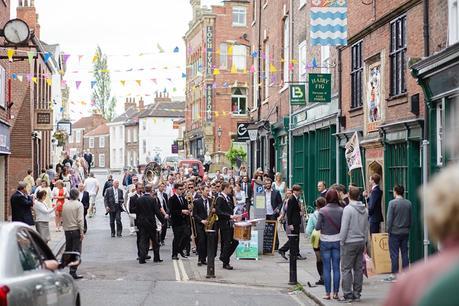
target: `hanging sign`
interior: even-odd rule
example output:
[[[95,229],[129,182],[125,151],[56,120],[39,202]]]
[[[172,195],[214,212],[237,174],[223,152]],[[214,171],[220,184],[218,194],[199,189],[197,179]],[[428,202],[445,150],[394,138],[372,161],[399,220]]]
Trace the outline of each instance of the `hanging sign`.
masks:
[[[206,31],[206,75],[209,77],[213,75],[213,27],[211,26],[207,26]]]
[[[258,136],[258,130],[256,129],[254,130],[248,130],[249,137],[250,141],[256,141]]]
[[[42,109],[40,110],[36,110],[35,113],[35,129],[38,130],[52,130],[53,128],[52,117],[53,119],[53,111],[48,109]]]
[[[310,73],[308,77],[309,79],[309,103],[327,103],[331,102],[331,74],[324,73]]]
[[[249,123],[237,123],[237,140],[240,141],[245,141],[250,139],[248,129]]]
[[[305,85],[303,84],[291,84],[290,87],[290,104],[293,105],[306,105],[306,92]]]
[[[213,85],[211,84],[207,84],[206,87],[205,98],[206,96],[206,121],[208,122],[212,122],[212,103],[213,89]]]

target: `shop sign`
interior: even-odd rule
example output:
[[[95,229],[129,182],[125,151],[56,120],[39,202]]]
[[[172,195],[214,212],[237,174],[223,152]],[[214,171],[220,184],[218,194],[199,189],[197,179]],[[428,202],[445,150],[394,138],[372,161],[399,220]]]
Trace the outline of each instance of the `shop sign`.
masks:
[[[293,105],[306,105],[306,89],[304,84],[291,84],[290,87],[290,104]]]
[[[211,26],[207,26],[206,31],[206,75],[209,77],[213,75],[213,27]]]
[[[0,122],[0,154],[9,154],[10,152],[10,127]]]
[[[211,84],[207,84],[206,87],[206,91],[205,95],[206,99],[206,121],[210,123],[211,121],[212,123],[212,105],[213,89],[213,85]]]
[[[368,71],[367,84],[366,92],[367,94],[366,102],[367,114],[367,132],[373,132],[378,130],[378,125],[381,123],[382,119],[381,94],[381,67],[380,62],[371,66]]]
[[[51,130],[53,129],[53,125],[52,121],[53,119],[53,115],[52,110],[36,110],[35,115],[35,129],[38,130]]]
[[[331,102],[331,74],[323,73],[309,73],[309,103],[327,103]]]
[[[245,141],[250,140],[248,127],[249,125],[249,123],[237,123],[237,140],[240,141]]]
[[[250,141],[256,141],[258,136],[258,129],[253,129],[255,130],[248,130],[249,137]]]

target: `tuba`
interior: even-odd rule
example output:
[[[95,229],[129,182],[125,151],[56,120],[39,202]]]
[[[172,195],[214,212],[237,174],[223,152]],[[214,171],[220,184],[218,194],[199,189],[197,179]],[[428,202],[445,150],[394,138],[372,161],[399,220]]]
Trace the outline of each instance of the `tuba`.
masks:
[[[152,185],[153,189],[155,189],[159,186],[161,179],[161,167],[158,163],[154,162],[151,162],[146,165],[144,172],[143,179],[143,183],[145,187],[147,184]]]

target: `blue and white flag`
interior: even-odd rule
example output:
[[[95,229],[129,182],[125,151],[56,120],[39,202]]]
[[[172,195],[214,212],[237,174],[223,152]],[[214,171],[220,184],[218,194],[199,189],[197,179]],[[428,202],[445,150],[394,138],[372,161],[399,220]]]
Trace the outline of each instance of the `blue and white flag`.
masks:
[[[311,44],[314,46],[318,45],[323,46],[340,46],[347,45],[347,0],[312,0],[310,14],[310,34]]]

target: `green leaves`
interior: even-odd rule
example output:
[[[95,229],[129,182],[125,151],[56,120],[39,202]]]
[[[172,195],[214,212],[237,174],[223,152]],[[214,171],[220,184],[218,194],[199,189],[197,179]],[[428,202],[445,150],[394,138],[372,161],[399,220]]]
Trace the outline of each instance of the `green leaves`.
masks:
[[[94,56],[93,71],[93,75],[95,83],[92,94],[92,98],[94,105],[94,111],[103,115],[104,118],[110,121],[114,118],[115,112],[116,99],[113,97],[111,97],[111,83],[110,74],[108,68],[108,62],[107,57],[101,50],[99,45],[96,50],[96,54]]]
[[[241,147],[236,147],[232,146],[231,148],[226,154],[227,159],[230,161],[232,167],[233,166],[234,166],[239,159],[241,162],[244,161],[247,155],[246,151]]]

